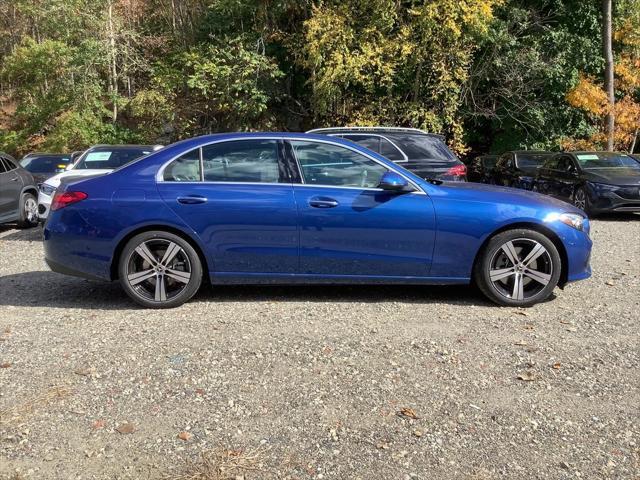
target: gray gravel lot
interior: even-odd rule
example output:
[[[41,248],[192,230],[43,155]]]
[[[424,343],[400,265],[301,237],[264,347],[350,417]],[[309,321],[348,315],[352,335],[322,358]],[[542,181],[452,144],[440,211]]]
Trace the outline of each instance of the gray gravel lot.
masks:
[[[44,265],[39,229],[22,231],[0,226],[0,478],[87,479],[155,479],[182,469],[184,462],[210,450],[223,451],[234,458],[258,456],[238,478],[349,479],[640,478],[640,216],[629,215],[594,221],[593,278],[557,291],[556,299],[526,310],[494,307],[471,287],[226,287],[205,289],[187,305],[171,311],[147,311],[136,308],[118,287],[54,274]]]

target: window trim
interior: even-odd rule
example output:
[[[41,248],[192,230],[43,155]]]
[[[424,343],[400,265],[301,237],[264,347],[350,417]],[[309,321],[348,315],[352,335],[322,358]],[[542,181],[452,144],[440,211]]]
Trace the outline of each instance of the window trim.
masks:
[[[383,139],[387,141],[402,155],[403,159],[401,160],[395,160],[387,159],[390,161],[397,163],[409,163],[409,158],[401,148],[399,148],[397,144],[387,137],[383,135],[374,133],[336,133],[326,135],[328,136],[341,138],[345,140],[351,141],[349,138],[343,138],[347,135],[354,136],[360,136],[377,137]],[[381,152],[375,152],[381,155]]]
[[[314,139],[286,136],[277,137],[259,136],[254,137],[232,138],[211,141],[194,148],[191,150],[200,149],[214,144],[234,141],[267,140],[281,141],[290,143],[292,141],[304,141],[318,143],[323,143],[348,149],[354,152],[364,156],[388,169],[392,169],[396,173],[403,177],[416,190],[412,192],[406,192],[406,194],[416,194],[427,195],[423,188],[417,184],[403,173],[396,170],[368,154],[364,153],[353,147],[329,140],[312,138]],[[189,151],[181,153],[172,157],[161,165],[155,176],[156,183],[185,184],[212,184],[235,185],[276,185],[281,186],[285,185],[321,188],[348,189],[352,189],[374,191],[384,191],[383,189],[377,188],[333,186],[312,185],[304,183],[304,179],[301,172],[299,163],[291,145],[291,152],[300,174],[300,183],[291,182],[277,183],[255,182],[230,182],[214,181],[184,182],[164,180],[164,171],[168,165]],[[283,158],[279,158],[279,161],[287,161]]]

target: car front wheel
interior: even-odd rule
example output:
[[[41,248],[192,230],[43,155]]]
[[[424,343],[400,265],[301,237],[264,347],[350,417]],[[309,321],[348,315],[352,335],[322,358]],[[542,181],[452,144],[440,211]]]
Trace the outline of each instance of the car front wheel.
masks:
[[[184,239],[172,233],[160,231],[148,231],[135,236],[126,245],[120,257],[118,270],[120,282],[126,293],[139,304],[148,308],[173,308],[181,305],[190,299],[198,290],[202,282],[202,265],[197,253],[191,245]]]
[[[550,297],[559,280],[562,266],[560,256],[556,247],[548,237],[534,230],[517,229],[500,233],[491,239],[482,253],[475,267],[474,278],[481,291],[493,302],[505,306],[526,307],[545,300]]]
[[[574,193],[573,198],[573,202],[576,207],[582,210],[590,216],[592,213],[591,211],[589,197],[585,187],[579,187]]]

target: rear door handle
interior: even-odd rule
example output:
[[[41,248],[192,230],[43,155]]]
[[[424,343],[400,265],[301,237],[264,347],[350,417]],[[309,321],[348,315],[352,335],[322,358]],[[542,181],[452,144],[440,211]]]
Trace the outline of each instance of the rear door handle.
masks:
[[[13,177],[9,180],[12,181],[18,181],[18,177]]]
[[[179,196],[181,197],[177,197],[177,201],[182,204],[190,205],[193,204],[202,204],[207,202],[207,198],[202,196]]]
[[[314,197],[309,200],[309,206],[316,208],[333,208],[338,206],[339,202],[332,198],[328,197]]]

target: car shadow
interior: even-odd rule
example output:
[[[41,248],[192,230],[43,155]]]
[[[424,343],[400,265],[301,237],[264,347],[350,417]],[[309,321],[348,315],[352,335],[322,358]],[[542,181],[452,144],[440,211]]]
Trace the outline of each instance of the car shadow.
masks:
[[[592,221],[594,220],[599,221],[611,222],[616,221],[616,222],[625,221],[640,221],[640,214],[634,213],[625,213],[621,212],[619,213],[601,214],[589,219]]]
[[[370,303],[390,302],[447,304],[465,306],[493,306],[476,288],[466,285],[443,286],[405,285],[349,285],[237,286],[213,286],[205,285],[190,302],[210,303],[279,301],[284,302]],[[48,271],[33,271],[24,273],[11,274],[0,277],[0,306],[29,307],[42,307],[76,309],[123,310],[140,308],[128,298],[117,282],[100,282],[62,275]]]
[[[41,241],[42,239],[43,232],[42,228],[38,226],[29,228],[21,229],[14,225],[0,225],[0,241],[6,240],[11,241]]]

